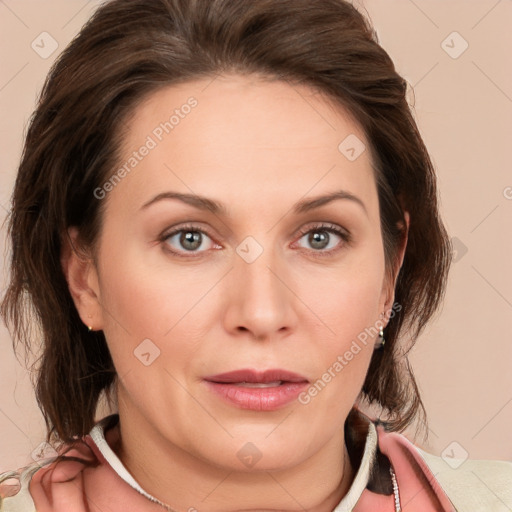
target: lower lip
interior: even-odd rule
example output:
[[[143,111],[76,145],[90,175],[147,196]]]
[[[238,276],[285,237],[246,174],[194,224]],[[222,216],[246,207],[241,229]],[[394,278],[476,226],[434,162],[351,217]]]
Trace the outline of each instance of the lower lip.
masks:
[[[228,383],[218,383],[209,381],[205,381],[209,388],[211,390],[219,396],[238,408],[257,411],[272,411],[277,410],[287,405],[297,399],[298,395],[307,388],[309,382],[290,382],[284,383],[278,386],[266,388],[250,388]]]

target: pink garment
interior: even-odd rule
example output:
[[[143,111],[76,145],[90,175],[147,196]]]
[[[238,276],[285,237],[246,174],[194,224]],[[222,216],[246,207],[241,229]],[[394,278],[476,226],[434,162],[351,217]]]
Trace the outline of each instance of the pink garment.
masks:
[[[437,481],[427,465],[411,442],[401,434],[385,432],[382,426],[377,426],[378,445],[381,452],[388,457],[394,469],[398,485],[402,512],[456,512],[448,497]],[[369,512],[393,510],[394,497],[376,494],[365,488],[353,512]]]
[[[91,436],[87,435],[83,438],[84,442],[66,453],[67,457],[74,456],[97,464],[91,468],[78,461],[66,460],[44,466],[35,472],[30,482],[29,490],[38,512],[160,512],[164,509],[160,504],[153,502],[130,485],[118,474],[105,458]],[[398,483],[402,512],[455,512],[453,505],[412,443],[400,434],[386,432],[382,426],[377,425],[377,450],[372,464],[373,468],[368,485],[362,492],[352,512],[393,512],[395,508],[394,496],[389,487],[389,460],[395,472]],[[115,424],[105,432],[105,440],[111,448],[119,436],[118,426]],[[366,432],[361,429],[361,423],[353,431],[360,430],[358,435],[363,439],[368,431],[369,418],[358,413],[367,423]],[[378,486],[386,490],[387,494],[379,494]],[[341,503],[334,511],[344,510]],[[191,506],[190,511],[196,510]]]

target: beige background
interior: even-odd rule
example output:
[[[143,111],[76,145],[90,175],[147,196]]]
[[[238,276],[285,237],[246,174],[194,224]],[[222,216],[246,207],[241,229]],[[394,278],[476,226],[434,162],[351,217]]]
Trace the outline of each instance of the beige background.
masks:
[[[512,264],[512,180],[511,165],[512,77],[510,73],[512,41],[512,2],[505,0],[365,0],[364,5],[376,28],[381,43],[394,60],[399,71],[414,87],[416,117],[438,172],[444,218],[457,250],[443,311],[418,342],[411,356],[429,418],[430,430],[429,444],[421,446],[438,455],[464,457],[512,460]],[[9,207],[9,198],[20,154],[23,134],[38,92],[52,62],[98,5],[97,1],[54,0],[50,1],[0,0],[0,138],[2,146],[0,165],[0,223],[4,219]],[[0,470],[15,468],[31,461],[31,452],[43,441],[44,425],[33,396],[28,375],[13,355],[10,338],[4,326],[0,324]],[[41,41],[41,32],[47,32],[58,42],[58,49],[45,60],[31,48],[31,43]],[[3,255],[5,230],[0,237]],[[412,437],[412,429],[405,433]]]

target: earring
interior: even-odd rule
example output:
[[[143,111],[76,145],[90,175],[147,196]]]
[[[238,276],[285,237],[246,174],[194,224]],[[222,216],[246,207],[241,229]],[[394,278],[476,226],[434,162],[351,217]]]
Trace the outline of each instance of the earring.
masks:
[[[91,332],[92,330],[92,326],[88,326],[88,331]]]
[[[383,348],[385,344],[385,341],[383,329],[381,326],[378,336],[378,340],[375,345],[375,349],[379,349]]]

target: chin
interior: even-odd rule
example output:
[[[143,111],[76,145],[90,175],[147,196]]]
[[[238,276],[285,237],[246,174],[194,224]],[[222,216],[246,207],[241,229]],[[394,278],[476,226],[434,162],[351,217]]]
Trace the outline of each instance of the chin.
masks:
[[[208,457],[214,464],[236,472],[251,473],[286,470],[298,465],[310,457],[305,448],[308,446],[314,451],[311,438],[306,440],[293,434],[290,430],[284,431],[278,436],[274,433],[268,434],[273,430],[266,428],[265,435],[261,435],[260,429],[255,429],[253,436],[247,428],[243,435],[237,436],[226,443],[216,443],[217,449],[211,454],[211,443]]]

